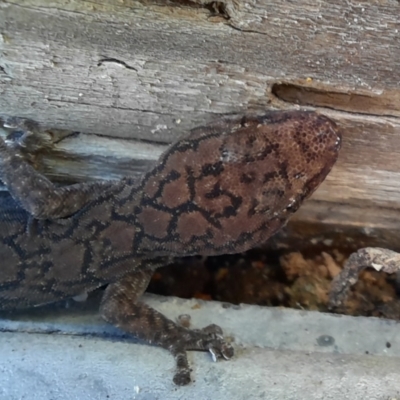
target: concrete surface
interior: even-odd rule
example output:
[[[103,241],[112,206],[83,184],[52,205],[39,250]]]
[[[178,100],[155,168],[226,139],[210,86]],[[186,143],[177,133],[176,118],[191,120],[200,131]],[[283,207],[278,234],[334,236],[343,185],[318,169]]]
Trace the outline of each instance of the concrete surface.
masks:
[[[242,305],[237,307],[214,302],[204,302],[197,300],[184,300],[147,295],[146,301],[172,318],[185,313],[191,313],[193,327],[201,327],[213,322],[220,324],[228,337],[234,341],[236,356],[232,360],[213,363],[209,354],[190,352],[190,359],[193,370],[192,376],[195,381],[188,387],[175,387],[171,381],[174,369],[174,360],[165,350],[138,344],[116,329],[104,323],[97,315],[98,298],[94,297],[84,304],[70,302],[54,307],[42,308],[20,313],[1,313],[0,318],[0,399],[39,399],[43,400],[74,399],[270,399],[380,399],[385,400],[400,399],[400,326],[397,322],[373,318],[335,316],[322,313]]]

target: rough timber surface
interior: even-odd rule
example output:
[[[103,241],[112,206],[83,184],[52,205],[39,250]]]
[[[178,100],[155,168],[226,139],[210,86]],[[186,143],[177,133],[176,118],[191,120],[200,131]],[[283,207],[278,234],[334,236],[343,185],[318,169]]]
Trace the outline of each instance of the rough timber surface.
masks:
[[[347,226],[358,228],[366,227],[377,237],[389,231],[392,238],[398,232],[400,193],[400,115],[398,77],[400,66],[399,15],[400,3],[394,0],[336,1],[303,0],[294,2],[264,0],[208,2],[204,1],[124,0],[4,0],[0,4],[0,114],[34,118],[46,126],[86,132],[54,141],[37,158],[37,166],[51,177],[60,180],[108,179],[131,173],[141,173],[162,151],[163,146],[196,126],[202,125],[224,114],[263,113],[265,109],[314,108],[334,119],[344,131],[343,148],[338,163],[311,201],[302,208],[296,218],[314,224],[331,224],[341,229]]]

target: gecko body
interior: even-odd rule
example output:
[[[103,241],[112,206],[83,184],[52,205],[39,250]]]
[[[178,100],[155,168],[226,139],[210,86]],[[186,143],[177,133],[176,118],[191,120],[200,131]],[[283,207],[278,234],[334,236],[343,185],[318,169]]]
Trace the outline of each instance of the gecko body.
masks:
[[[167,348],[176,357],[177,371],[174,377],[175,383],[182,385],[190,382],[190,371],[186,357],[186,349],[207,350],[218,357],[231,358],[234,349],[223,341],[221,329],[216,324],[196,331],[179,326],[139,301],[154,270],[173,258],[191,255],[214,255],[241,252],[262,244],[279,229],[326,177],[338,156],[341,138],[335,123],[326,117],[310,112],[293,111],[289,112],[270,112],[263,116],[226,119],[192,130],[188,136],[177,141],[161,156],[157,164],[137,182],[129,178],[114,182],[97,182],[57,188],[2,142],[0,146],[0,176],[12,196],[3,204],[0,219],[0,309],[13,309],[35,306],[78,295],[109,283],[102,302],[101,314],[109,322],[147,342]]]

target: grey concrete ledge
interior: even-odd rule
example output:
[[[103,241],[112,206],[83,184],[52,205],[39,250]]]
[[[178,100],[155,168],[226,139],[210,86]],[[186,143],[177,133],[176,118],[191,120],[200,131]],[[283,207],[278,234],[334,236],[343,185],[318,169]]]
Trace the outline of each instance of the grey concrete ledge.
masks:
[[[145,301],[173,319],[182,314],[191,314],[193,327],[200,327],[213,323],[219,324],[234,342],[237,356],[231,361],[213,363],[208,354],[191,352],[190,356],[195,382],[184,388],[175,387],[172,383],[174,364],[172,357],[164,350],[135,343],[120,331],[104,323],[97,315],[98,300],[94,298],[84,304],[68,303],[70,307],[50,307],[15,313],[0,313],[0,399],[218,399],[383,399],[400,399],[400,326],[397,322],[375,318],[349,317],[312,312],[242,305],[237,307],[220,303],[178,299],[147,295]]]

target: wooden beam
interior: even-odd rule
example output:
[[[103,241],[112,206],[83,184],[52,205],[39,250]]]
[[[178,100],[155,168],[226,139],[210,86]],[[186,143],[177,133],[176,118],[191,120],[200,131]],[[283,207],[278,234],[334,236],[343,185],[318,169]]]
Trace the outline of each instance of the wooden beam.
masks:
[[[400,60],[400,5],[398,1],[302,0],[291,2],[280,0],[225,1],[139,0],[5,0],[0,3],[0,114],[33,118],[46,126],[84,132],[88,134],[46,138],[45,150],[36,154],[39,168],[56,180],[84,180],[92,178],[113,178],[131,173],[140,173],[152,163],[165,145],[192,129],[225,114],[262,113],[268,109],[312,108],[336,120],[343,132],[343,147],[337,165],[297,218],[309,221],[332,215],[329,224],[371,227],[379,220],[393,222],[387,215],[396,215],[400,201],[400,95],[399,82]]]

